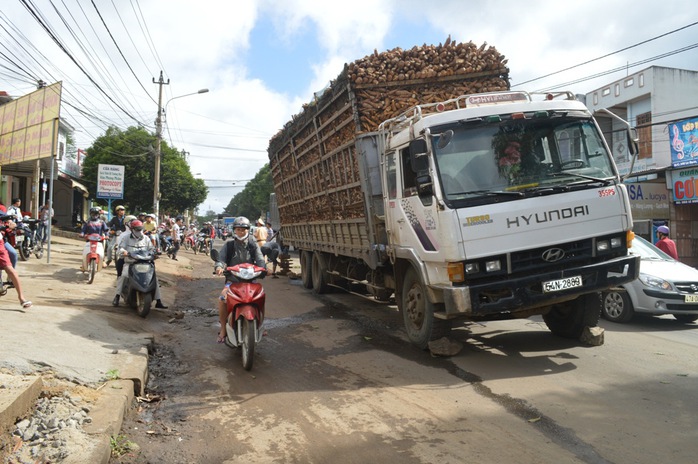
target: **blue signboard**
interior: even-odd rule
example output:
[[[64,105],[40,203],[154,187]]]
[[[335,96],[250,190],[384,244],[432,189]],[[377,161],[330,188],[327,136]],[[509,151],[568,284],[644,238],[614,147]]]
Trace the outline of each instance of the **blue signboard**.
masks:
[[[680,167],[698,165],[698,118],[693,118],[669,124],[671,158],[673,167]]]

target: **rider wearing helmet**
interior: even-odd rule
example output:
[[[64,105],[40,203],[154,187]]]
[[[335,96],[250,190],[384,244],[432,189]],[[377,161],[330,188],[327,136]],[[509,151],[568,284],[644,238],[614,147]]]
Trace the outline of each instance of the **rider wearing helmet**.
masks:
[[[663,251],[674,259],[678,260],[678,256],[676,244],[673,240],[669,238],[669,229],[666,225],[662,225],[657,228],[657,235],[659,239],[655,244],[656,247]]]
[[[128,231],[121,235],[117,252],[120,261],[134,250],[143,250],[155,252],[155,247],[149,237],[145,236],[143,232],[143,224],[139,219],[135,219],[130,222]],[[122,271],[117,281],[116,294],[112,302],[113,306],[118,306],[121,293],[125,282],[128,275],[129,263],[124,263]],[[156,308],[166,309],[168,307],[162,303],[160,294],[159,283],[156,282],[155,290]]]
[[[109,240],[107,248],[107,252],[105,266],[111,264],[113,251],[117,245],[117,237],[125,231],[126,220],[125,219],[125,208],[122,204],[115,207],[115,215],[107,224],[109,231]]]
[[[250,263],[261,267],[265,267],[265,261],[260,249],[255,240],[249,233],[250,227],[250,221],[245,217],[240,216],[236,218],[233,224],[234,240],[227,241],[219,251],[219,260],[215,265],[215,275],[221,275],[226,267],[232,266],[243,263]],[[235,278],[231,276],[227,276],[225,286],[221,293],[218,303],[219,320],[221,327],[218,336],[218,343],[224,343],[226,332],[226,306],[225,302],[228,288]]]
[[[81,230],[80,236],[83,237],[96,234],[105,237],[108,231],[106,223],[100,218],[101,209],[97,207],[92,207],[89,211],[90,219],[83,226]],[[86,268],[86,262],[88,253],[90,253],[90,245],[89,241],[86,241],[83,251],[82,257],[83,257],[81,269],[83,272]],[[103,247],[99,246],[96,251],[101,254],[100,258],[103,258]]]

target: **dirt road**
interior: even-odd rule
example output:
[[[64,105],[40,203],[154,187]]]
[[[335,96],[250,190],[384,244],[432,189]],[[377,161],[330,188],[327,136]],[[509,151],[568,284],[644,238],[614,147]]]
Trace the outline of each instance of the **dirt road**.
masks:
[[[111,461],[123,463],[167,462],[348,463],[385,462],[418,463],[532,463],[679,462],[692,462],[698,449],[698,372],[698,333],[690,326],[659,318],[629,326],[607,326],[605,346],[590,348],[551,335],[542,322],[528,320],[469,325],[454,331],[453,338],[466,344],[462,352],[453,358],[436,358],[411,346],[405,338],[400,315],[394,307],[385,307],[344,293],[317,297],[290,279],[264,279],[267,296],[267,334],[258,347],[253,371],[242,370],[239,353],[214,341],[218,327],[214,305],[222,280],[211,276],[211,261],[188,252],[192,277],[177,282],[177,310],[185,312],[184,319],[172,320],[163,312],[148,318],[143,328],[156,334],[150,361],[149,402],[140,403],[122,429],[122,438],[139,444],[140,451]]]

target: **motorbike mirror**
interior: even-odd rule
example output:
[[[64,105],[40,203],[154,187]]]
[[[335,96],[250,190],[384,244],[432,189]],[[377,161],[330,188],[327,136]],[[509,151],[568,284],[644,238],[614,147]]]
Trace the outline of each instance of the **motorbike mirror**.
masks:
[[[219,261],[219,251],[216,249],[211,249],[210,254],[211,259],[216,262]]]

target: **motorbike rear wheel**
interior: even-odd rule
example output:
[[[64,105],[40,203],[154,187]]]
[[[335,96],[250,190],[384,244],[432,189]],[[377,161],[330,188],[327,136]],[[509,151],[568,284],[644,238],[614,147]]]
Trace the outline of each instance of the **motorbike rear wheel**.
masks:
[[[254,322],[243,318],[241,321],[241,352],[243,368],[248,371],[252,369],[254,359],[255,343],[256,343],[254,331]]]
[[[88,264],[88,284],[92,284],[94,281],[95,275],[97,271],[97,260],[93,258]]]
[[[195,244],[193,247],[194,253],[197,254],[198,254],[199,250],[199,245],[200,244],[196,243]]]
[[[140,292],[136,292],[136,309],[139,316],[143,318],[147,317],[149,313],[152,302],[152,295],[149,293],[144,294]]]

